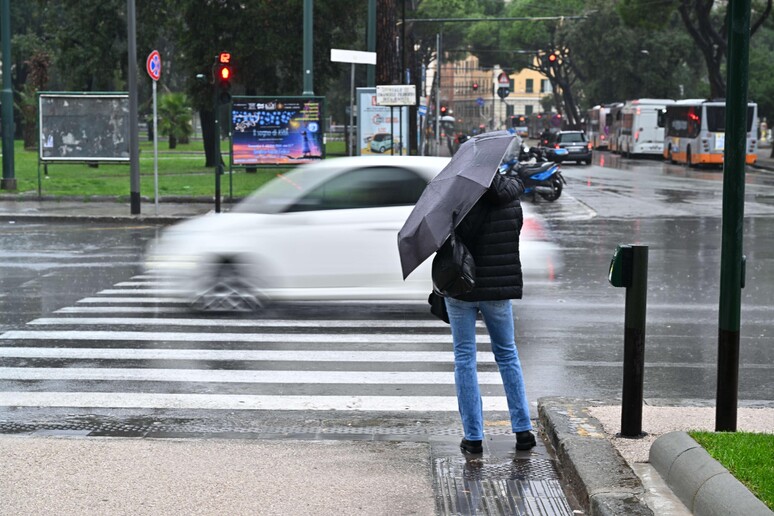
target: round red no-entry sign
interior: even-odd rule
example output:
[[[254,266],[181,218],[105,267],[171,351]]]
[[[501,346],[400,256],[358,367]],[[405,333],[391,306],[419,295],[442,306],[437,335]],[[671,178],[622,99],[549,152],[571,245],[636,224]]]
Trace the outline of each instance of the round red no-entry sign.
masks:
[[[159,53],[157,50],[153,50],[149,55],[146,62],[146,69],[148,74],[154,81],[158,81],[160,77],[162,65],[161,64],[161,58]]]

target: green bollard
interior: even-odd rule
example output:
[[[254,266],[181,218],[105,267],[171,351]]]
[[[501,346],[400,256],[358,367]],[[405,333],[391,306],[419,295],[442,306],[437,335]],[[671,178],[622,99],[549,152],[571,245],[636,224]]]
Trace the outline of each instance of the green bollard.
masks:
[[[621,427],[620,437],[639,438],[646,435],[642,430],[642,414],[644,383],[644,363],[647,286],[648,246],[639,245],[619,245],[614,253],[609,272],[609,281],[614,287],[626,287],[622,404]]]

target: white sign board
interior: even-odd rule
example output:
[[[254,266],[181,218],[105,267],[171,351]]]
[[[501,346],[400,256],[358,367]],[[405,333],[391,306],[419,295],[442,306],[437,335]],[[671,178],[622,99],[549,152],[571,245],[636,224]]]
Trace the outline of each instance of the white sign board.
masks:
[[[376,99],[377,105],[384,106],[403,106],[416,105],[416,89],[415,85],[376,85]]]
[[[356,64],[363,64],[376,65],[376,52],[370,52],[336,49],[331,49],[331,61],[336,62],[342,62]]]

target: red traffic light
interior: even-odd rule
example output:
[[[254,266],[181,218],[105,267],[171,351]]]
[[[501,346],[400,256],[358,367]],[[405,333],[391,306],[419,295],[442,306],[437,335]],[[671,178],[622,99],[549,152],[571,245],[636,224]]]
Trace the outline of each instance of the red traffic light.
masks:
[[[441,114],[445,114],[447,111],[447,106],[441,106],[440,109]]]
[[[473,91],[476,91],[477,90],[479,86],[477,82],[474,82],[472,86]]]
[[[229,67],[225,66],[224,66],[220,68],[220,79],[224,81],[228,81],[231,77],[231,71]]]
[[[554,63],[557,61],[557,55],[554,53],[552,53],[548,55],[548,61],[553,64]]]

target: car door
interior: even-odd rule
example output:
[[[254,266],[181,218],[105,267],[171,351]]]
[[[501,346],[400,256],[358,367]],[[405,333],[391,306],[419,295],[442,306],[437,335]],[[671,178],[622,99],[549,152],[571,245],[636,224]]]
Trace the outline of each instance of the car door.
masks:
[[[394,296],[395,292],[407,288],[402,278],[397,246],[397,234],[426,185],[426,180],[415,171],[408,168],[391,166],[371,166],[347,170],[318,186],[301,198],[282,215],[285,220],[281,230],[287,231],[286,238],[274,239],[277,254],[285,257],[280,265],[285,287],[305,290],[322,289],[339,292],[345,297],[373,297],[379,294]]]

